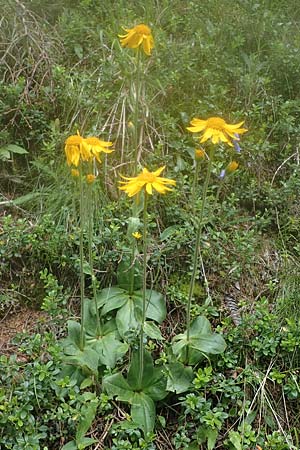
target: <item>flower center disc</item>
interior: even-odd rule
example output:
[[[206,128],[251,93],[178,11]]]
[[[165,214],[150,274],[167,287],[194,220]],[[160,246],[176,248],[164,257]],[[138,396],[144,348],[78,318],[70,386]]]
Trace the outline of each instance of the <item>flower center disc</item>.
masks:
[[[225,125],[225,120],[217,117],[212,117],[207,120],[206,128],[212,128],[218,130],[223,130]]]
[[[135,29],[138,34],[149,35],[151,34],[151,31],[149,27],[143,24],[142,24],[135,26]]]
[[[154,175],[151,173],[145,173],[141,175],[141,180],[147,183],[151,183],[155,181],[156,179],[155,175]]]

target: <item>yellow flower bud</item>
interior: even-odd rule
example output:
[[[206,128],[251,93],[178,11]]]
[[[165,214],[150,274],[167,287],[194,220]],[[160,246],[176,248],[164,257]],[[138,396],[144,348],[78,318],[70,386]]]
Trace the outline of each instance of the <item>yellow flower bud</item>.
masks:
[[[238,169],[239,165],[236,161],[233,161],[229,163],[226,169],[226,170],[228,173],[232,173]]]
[[[205,153],[204,150],[200,149],[195,149],[195,160],[198,161],[204,158],[205,157]]]
[[[141,239],[142,235],[140,232],[136,231],[137,232],[132,233],[132,235],[135,239],[139,240],[137,239]]]
[[[87,176],[86,174],[86,179],[89,184],[93,183],[95,181],[96,177],[96,176],[92,174],[88,174]]]
[[[79,171],[76,169],[71,169],[71,175],[74,177],[79,177]]]

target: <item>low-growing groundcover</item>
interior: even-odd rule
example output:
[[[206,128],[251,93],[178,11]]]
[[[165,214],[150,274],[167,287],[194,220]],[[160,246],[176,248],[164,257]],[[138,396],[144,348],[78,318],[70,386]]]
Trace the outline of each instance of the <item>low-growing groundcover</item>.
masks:
[[[300,36],[295,25],[297,7],[289,1],[255,3],[228,1],[226,10],[221,0],[209,0],[205,5],[195,2],[126,2],[122,8],[86,0],[43,9],[40,0],[8,3],[1,33],[5,36],[1,85],[1,206],[5,208],[0,218],[1,324],[0,448],[8,449],[215,449],[300,449],[299,366],[299,213],[297,194],[299,189],[298,120],[299,105],[296,51]],[[28,332],[17,316],[26,317],[24,310],[36,309],[36,327]],[[4,328],[18,323],[14,336]]]

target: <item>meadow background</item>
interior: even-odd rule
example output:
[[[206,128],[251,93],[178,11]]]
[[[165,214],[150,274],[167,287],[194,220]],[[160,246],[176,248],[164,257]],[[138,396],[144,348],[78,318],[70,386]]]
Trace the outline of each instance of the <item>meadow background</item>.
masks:
[[[131,1],[89,0],[56,2],[0,0],[2,14],[0,32],[0,276],[0,448],[17,450],[57,450],[74,438],[80,417],[85,415],[88,386],[81,389],[69,380],[59,379],[61,356],[60,339],[66,335],[66,321],[79,315],[79,268],[78,191],[66,163],[63,150],[65,139],[78,130],[114,142],[115,152],[104,159],[95,190],[93,257],[99,290],[115,283],[118,263],[127,251],[126,232],[130,203],[118,189],[119,173],[127,174],[132,164],[132,106],[129,100],[129,87],[133,77],[130,50],[121,48],[118,37],[122,30],[143,22],[152,28],[156,48],[146,61],[147,79],[141,101],[143,113],[143,162],[151,171],[166,164],[166,175],[178,182],[175,191],[154,201],[149,206],[151,238],[149,245],[151,285],[160,287],[166,297],[168,314],[160,329],[165,340],[182,330],[195,237],[190,202],[196,140],[186,129],[193,117],[221,116],[230,123],[244,122],[249,131],[240,139],[239,169],[221,182],[219,172],[232,160],[229,151],[218,152],[208,193],[214,211],[206,217],[201,252],[202,269],[196,284],[192,315],[205,315],[228,344],[226,350],[195,367],[192,388],[180,395],[171,394],[158,404],[155,430],[146,437],[130,420],[127,407],[100,390],[97,394],[97,415],[86,433],[97,441],[92,449],[175,449],[284,450],[300,448],[300,276],[299,134],[300,128],[300,5],[290,0]],[[149,346],[163,361],[165,344],[154,340]],[[213,445],[207,436],[208,431],[217,432],[217,440]],[[199,187],[203,184],[205,174],[200,171]]]

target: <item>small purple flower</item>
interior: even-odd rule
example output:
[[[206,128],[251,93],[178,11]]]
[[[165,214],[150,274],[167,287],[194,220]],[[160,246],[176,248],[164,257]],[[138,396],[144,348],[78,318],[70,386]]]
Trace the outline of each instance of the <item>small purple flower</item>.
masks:
[[[237,139],[235,139],[237,140],[233,139],[233,143],[236,151],[239,153],[241,152],[241,148],[238,142],[239,140],[239,135],[236,133],[234,134]]]
[[[220,173],[219,178],[222,179],[225,177],[226,171],[225,169],[222,169]]]

